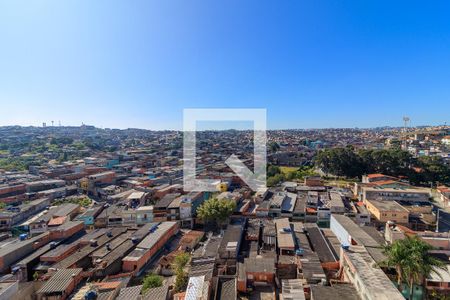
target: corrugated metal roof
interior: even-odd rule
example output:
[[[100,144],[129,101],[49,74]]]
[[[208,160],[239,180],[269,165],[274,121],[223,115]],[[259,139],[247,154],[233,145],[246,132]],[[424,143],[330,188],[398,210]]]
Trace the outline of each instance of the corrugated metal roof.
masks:
[[[23,241],[17,239],[13,242],[5,246],[0,248],[0,256],[4,256],[12,252],[14,252],[24,246],[29,244],[33,244],[34,242],[38,241],[43,238],[50,233],[46,232],[39,235]]]
[[[235,300],[237,299],[236,286],[236,278],[229,278],[231,279],[226,279],[221,282],[219,287],[220,291],[219,298],[221,300]]]
[[[146,293],[142,296],[142,300],[165,300],[167,299],[168,291],[168,285],[163,285],[163,286],[155,288],[152,288],[146,291]]]
[[[74,280],[73,277],[79,275],[83,269],[80,268],[76,268],[72,269],[61,269],[56,272],[42,287],[37,293],[40,294],[45,294],[52,293],[61,292],[65,291],[72,281]]]
[[[285,300],[304,300],[305,296],[303,286],[301,279],[290,279],[286,280],[282,280],[282,299]]]
[[[189,278],[188,287],[187,285],[185,300],[196,300],[201,299],[201,297],[203,290],[203,286],[205,278],[204,276],[199,276],[197,277],[191,277]]]
[[[160,223],[154,232],[152,232],[147,236],[138,244],[138,248],[147,249],[151,249],[160,239],[160,238],[166,234],[168,230],[173,227],[176,223],[177,222],[162,222],[164,223]]]
[[[136,286],[124,288],[121,289],[119,294],[116,300],[137,300],[140,294],[141,288],[142,290],[142,285],[138,285],[140,286]]]

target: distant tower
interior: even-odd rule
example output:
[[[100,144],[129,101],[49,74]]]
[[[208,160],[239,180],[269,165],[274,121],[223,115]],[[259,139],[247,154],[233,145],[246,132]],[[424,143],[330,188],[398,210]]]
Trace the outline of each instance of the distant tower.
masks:
[[[410,122],[410,118],[408,116],[404,116],[403,119],[404,124],[403,133],[404,137],[403,138],[403,150],[406,150],[407,148],[407,140],[408,136],[407,133]]]
[[[52,128],[54,125],[54,121],[52,119],[51,124],[52,122]]]
[[[61,121],[58,121],[58,126],[61,127]]]
[[[46,123],[44,122],[43,121],[42,125],[45,129],[46,126]]]

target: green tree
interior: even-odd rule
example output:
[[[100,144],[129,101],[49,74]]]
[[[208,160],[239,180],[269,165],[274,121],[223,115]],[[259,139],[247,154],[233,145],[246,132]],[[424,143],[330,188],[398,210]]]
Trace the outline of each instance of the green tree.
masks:
[[[408,250],[405,245],[405,240],[398,240],[390,245],[385,246],[384,252],[388,258],[381,264],[383,264],[396,270],[397,281],[398,287],[400,290],[402,289],[403,275],[404,274],[403,269],[408,258]]]
[[[347,147],[345,148],[337,148],[327,149],[320,151],[317,155],[315,159],[315,163],[317,167],[321,168],[324,172],[339,176],[354,177],[361,176],[364,172],[364,166],[362,162],[360,157],[357,155],[352,147]]]
[[[181,270],[183,270],[185,266],[186,266],[190,259],[190,257],[189,253],[181,253],[177,255],[176,256],[174,260],[173,267],[176,271]]]
[[[267,178],[267,185],[268,187],[272,187],[285,180],[285,176],[282,174],[277,174],[273,176]]]
[[[204,202],[197,210],[197,216],[205,222],[213,222],[217,225],[221,226],[228,218],[236,208],[236,204],[234,201],[225,199],[221,200],[216,198],[212,198]]]
[[[176,293],[181,292],[186,290],[188,282],[188,276],[185,271],[181,270],[178,272],[176,272],[176,277],[174,286],[174,290]]]
[[[274,176],[278,174],[281,174],[281,169],[279,167],[271,165],[269,165],[267,169],[267,176],[269,177]]]
[[[409,299],[413,299],[414,284],[424,284],[427,277],[429,277],[434,271],[437,268],[446,270],[444,263],[430,255],[429,252],[433,247],[416,236],[412,237],[407,237],[404,239],[395,241],[392,245],[385,247],[385,253],[388,257],[385,262],[387,266],[395,268],[397,273],[397,282],[400,283],[406,280],[410,288],[409,295]]]
[[[7,171],[24,171],[28,169],[29,163],[25,159],[21,158],[1,158],[0,161],[0,169],[3,169]]]
[[[39,273],[38,272],[34,272],[33,276],[33,280],[36,281],[39,279]]]
[[[352,178],[361,176],[370,173],[380,173],[397,177],[402,176],[407,176],[412,184],[416,184],[427,185],[431,182],[450,183],[450,167],[446,165],[445,161],[439,157],[421,157],[417,159],[412,157],[411,154],[400,149],[388,149],[380,150],[374,149],[355,151],[350,147],[340,148],[326,149],[319,152],[315,158],[315,165],[323,170],[324,172],[339,176],[343,176]]]
[[[410,176],[412,182],[418,184],[424,184],[428,185],[431,181],[433,183],[437,182],[446,184],[450,184],[450,168],[441,157],[433,156],[429,156],[427,157],[420,157],[417,161],[416,165],[420,170],[420,172],[415,172],[412,174]]]
[[[90,198],[86,197],[81,197],[83,198],[79,198],[73,202],[76,202],[74,203],[81,205],[79,206],[88,207],[91,203],[92,202]]]
[[[151,273],[146,276],[143,281],[143,291],[145,291],[149,289],[158,287],[162,286],[163,282],[163,278],[161,276],[154,274]]]
[[[364,173],[379,173],[396,176],[401,175],[407,175],[409,171],[410,167],[412,163],[412,157],[410,153],[399,149],[393,149],[383,150],[372,149],[368,150],[362,150],[357,153],[361,160],[363,167]]]
[[[302,180],[306,177],[309,176],[313,176],[317,175],[313,168],[309,166],[304,166],[300,167],[295,171],[288,172],[286,176],[285,176],[287,180],[294,180],[292,179]]]
[[[276,142],[273,142],[269,144],[269,147],[270,151],[275,153],[276,152],[280,149],[280,145]]]
[[[188,277],[184,269],[188,263],[190,259],[190,255],[187,253],[179,253],[175,258],[172,266],[175,270],[176,278],[174,288],[176,292],[180,292],[185,290],[187,286],[188,282]]]

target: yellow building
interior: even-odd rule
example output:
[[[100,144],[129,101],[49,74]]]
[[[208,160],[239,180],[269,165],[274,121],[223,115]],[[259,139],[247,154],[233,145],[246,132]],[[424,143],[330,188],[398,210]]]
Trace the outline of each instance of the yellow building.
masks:
[[[394,201],[390,201],[386,200],[382,201],[376,200],[366,200],[366,206],[368,211],[379,221],[385,223],[388,221],[392,221],[397,223],[406,224],[409,222],[409,211],[398,203]]]

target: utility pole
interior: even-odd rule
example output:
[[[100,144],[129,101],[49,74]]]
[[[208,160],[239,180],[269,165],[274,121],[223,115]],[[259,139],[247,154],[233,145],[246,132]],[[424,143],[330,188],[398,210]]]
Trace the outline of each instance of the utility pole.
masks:
[[[407,139],[408,135],[407,134],[408,126],[410,122],[410,118],[408,116],[404,116],[403,119],[404,123],[403,134],[404,134],[403,141],[403,150],[407,150]]]

